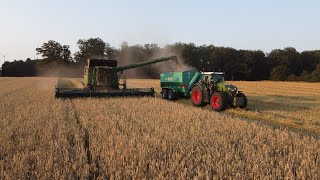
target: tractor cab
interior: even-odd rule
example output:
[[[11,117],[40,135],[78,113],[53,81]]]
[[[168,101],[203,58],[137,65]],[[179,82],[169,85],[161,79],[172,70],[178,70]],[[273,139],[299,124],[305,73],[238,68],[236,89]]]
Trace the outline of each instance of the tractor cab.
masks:
[[[212,80],[213,76],[212,78],[212,73],[214,72],[202,72],[202,76],[201,79],[202,81],[206,86],[210,84]]]
[[[224,83],[224,79],[225,73],[223,72],[202,72],[202,81],[208,83],[220,83],[218,82]]]
[[[218,85],[218,84],[223,85],[225,81],[224,78],[225,73],[223,72],[202,72],[202,77],[201,79],[202,81],[206,86],[207,87],[213,86],[216,89]]]
[[[212,82],[215,83],[221,83],[219,82],[223,83],[225,82],[224,79],[225,73],[223,72],[213,72],[211,78],[212,76]]]

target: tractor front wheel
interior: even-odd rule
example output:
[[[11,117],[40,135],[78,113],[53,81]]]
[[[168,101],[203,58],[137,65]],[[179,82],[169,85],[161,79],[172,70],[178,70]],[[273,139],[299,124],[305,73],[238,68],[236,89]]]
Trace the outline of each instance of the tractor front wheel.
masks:
[[[192,103],[194,106],[201,106],[203,103],[203,93],[199,86],[194,86],[192,89],[191,93],[191,97]]]
[[[225,110],[228,106],[228,97],[224,94],[220,92],[216,92],[211,95],[210,102],[211,107],[216,111],[221,111]]]
[[[248,101],[244,93],[241,92],[236,96],[244,98],[243,99],[243,105],[239,106],[239,107],[243,109],[247,107],[247,101]]]

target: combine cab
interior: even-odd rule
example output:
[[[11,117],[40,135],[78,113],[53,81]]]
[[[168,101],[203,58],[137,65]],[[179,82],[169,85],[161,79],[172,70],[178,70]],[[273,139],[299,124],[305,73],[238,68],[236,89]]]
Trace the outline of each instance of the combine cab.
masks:
[[[136,88],[128,89],[126,85],[126,80],[122,78],[122,82],[120,84],[120,76],[125,70],[143,66],[157,63],[172,60],[177,63],[177,59],[176,56],[172,56],[166,57],[145,61],[138,63],[125,66],[117,67],[117,60],[112,60],[92,59],[88,60],[88,64],[84,70],[84,79],[83,83],[85,88],[66,88],[56,87],[55,97],[104,97],[127,96],[154,96],[154,88]]]

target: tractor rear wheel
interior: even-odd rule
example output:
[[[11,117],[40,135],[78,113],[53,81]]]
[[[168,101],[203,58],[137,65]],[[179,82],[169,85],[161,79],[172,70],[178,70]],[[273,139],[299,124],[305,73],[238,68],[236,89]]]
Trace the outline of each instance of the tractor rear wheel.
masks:
[[[192,89],[191,93],[191,97],[192,103],[194,106],[201,106],[203,103],[203,93],[200,87],[198,86],[194,86]]]
[[[162,98],[164,99],[168,99],[168,89],[162,89]]]
[[[216,92],[212,94],[210,100],[210,104],[212,108],[216,111],[221,111],[225,110],[228,106],[228,95],[227,97],[224,93],[218,92]]]
[[[174,100],[175,96],[174,97],[174,93],[172,89],[169,89],[168,92],[168,99],[170,100]]]
[[[244,98],[243,99],[243,105],[239,106],[239,107],[243,109],[247,107],[247,99],[244,93],[241,92],[236,96]]]

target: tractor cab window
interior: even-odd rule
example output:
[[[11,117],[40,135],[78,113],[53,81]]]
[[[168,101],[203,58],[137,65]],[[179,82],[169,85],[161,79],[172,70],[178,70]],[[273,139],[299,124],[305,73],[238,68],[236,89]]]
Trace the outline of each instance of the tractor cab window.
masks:
[[[209,83],[209,77],[207,76],[205,76],[205,82],[208,83]]]
[[[214,83],[224,82],[224,76],[223,76],[219,74],[213,74],[212,77],[213,84]]]
[[[211,80],[210,75],[203,75],[202,82],[203,80],[204,84],[208,85],[210,82],[210,78]]]

